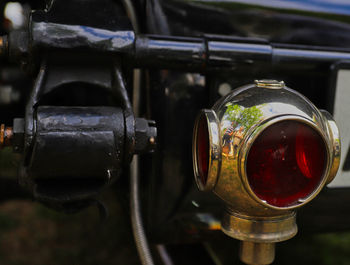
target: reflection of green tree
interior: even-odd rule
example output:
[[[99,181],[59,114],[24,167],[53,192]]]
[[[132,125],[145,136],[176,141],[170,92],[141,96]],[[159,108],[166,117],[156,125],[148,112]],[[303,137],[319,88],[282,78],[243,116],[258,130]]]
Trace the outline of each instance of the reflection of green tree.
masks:
[[[262,111],[255,106],[248,108],[244,108],[238,105],[235,105],[229,104],[225,113],[226,114],[227,114],[229,119],[231,122],[235,122],[241,125],[246,128],[249,128],[259,120],[263,115]]]

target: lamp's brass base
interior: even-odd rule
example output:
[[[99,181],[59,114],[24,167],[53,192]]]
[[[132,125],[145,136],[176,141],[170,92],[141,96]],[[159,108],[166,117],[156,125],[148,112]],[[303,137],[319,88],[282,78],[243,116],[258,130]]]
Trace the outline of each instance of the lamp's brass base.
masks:
[[[289,212],[285,215],[276,217],[258,217],[258,218],[242,216],[231,212],[226,211],[223,218],[222,223],[222,231],[230,237],[244,241],[248,241],[258,243],[272,243],[284,241],[289,239],[293,237],[297,232],[296,217],[295,212]]]
[[[247,264],[252,265],[266,265],[270,264],[274,261],[275,253],[275,244],[273,243],[257,243],[246,241],[242,241],[240,246],[240,250],[239,254],[241,261]]]
[[[275,243],[287,240],[293,237],[297,233],[296,216],[295,212],[288,211],[283,215],[275,217],[251,217],[243,216],[226,210],[222,223],[222,231],[230,237],[241,240],[240,257],[241,261],[250,265],[267,265],[273,262],[275,255]]]

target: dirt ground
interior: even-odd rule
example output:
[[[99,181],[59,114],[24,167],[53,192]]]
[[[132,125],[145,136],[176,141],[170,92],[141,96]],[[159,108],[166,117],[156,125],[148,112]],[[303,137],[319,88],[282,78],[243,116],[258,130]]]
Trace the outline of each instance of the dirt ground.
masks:
[[[135,247],[133,242],[128,219],[122,216],[123,211],[113,198],[113,192],[109,192],[104,197],[107,206],[109,210],[109,218],[104,221],[100,219],[99,213],[97,207],[91,207],[77,214],[67,215],[62,213],[58,213],[39,204],[29,201],[11,201],[0,204],[0,264],[5,265],[35,265],[82,264],[86,265],[95,264],[139,264]]]
[[[138,259],[131,232],[127,203],[126,198],[116,196],[116,192],[109,190],[103,194],[101,199],[109,209],[109,218],[104,221],[100,219],[97,207],[91,207],[77,214],[69,215],[58,213],[34,202],[21,200],[8,201],[0,204],[0,265],[56,265],[69,264],[78,265],[123,264],[132,265],[140,264]],[[327,265],[350,265],[350,232],[340,234],[329,234],[302,236],[298,236],[294,239],[277,245],[277,256],[275,264],[282,265],[308,264]],[[230,245],[231,239],[227,239],[221,242],[206,242],[216,254],[220,265],[239,264],[237,260],[237,249],[233,249],[234,244]],[[211,260],[207,264],[214,264]]]

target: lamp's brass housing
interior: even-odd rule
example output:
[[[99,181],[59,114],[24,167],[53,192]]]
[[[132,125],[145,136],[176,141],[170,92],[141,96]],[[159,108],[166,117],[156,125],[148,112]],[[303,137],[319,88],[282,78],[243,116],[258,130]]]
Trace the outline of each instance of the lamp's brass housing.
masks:
[[[244,241],[263,243],[274,243],[289,239],[295,235],[297,231],[295,220],[295,209],[309,202],[320,192],[322,188],[334,178],[338,169],[340,160],[340,140],[338,128],[328,112],[319,110],[305,97],[299,93],[285,86],[283,82],[271,80],[262,80],[236,89],[216,103],[211,110],[202,110],[196,121],[194,135],[193,158],[196,182],[200,190],[205,191],[211,190],[225,202],[226,210],[222,223],[223,232],[234,238]],[[252,145],[262,131],[273,124],[284,120],[293,120],[306,124],[318,132],[325,144],[327,158],[325,171],[319,186],[308,196],[287,207],[278,207],[271,205],[259,198],[252,190],[247,180],[246,169],[247,156]],[[199,120],[204,118],[207,120],[209,140],[209,156],[208,177],[206,183],[202,183],[198,171],[197,150],[196,146],[198,125]],[[228,128],[233,132],[229,136],[225,133]],[[244,252],[251,248],[243,248]]]

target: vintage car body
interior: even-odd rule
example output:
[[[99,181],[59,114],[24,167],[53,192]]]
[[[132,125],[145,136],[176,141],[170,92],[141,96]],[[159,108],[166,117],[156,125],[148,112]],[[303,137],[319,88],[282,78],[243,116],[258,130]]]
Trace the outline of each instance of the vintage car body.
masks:
[[[319,0],[295,1],[185,0],[143,0],[133,2],[139,24],[138,35],[156,39],[183,37],[187,41],[209,40],[220,42],[247,43],[252,46],[251,51],[234,51],[233,55],[219,46],[212,57],[215,62],[212,67],[192,66],[191,55],[186,62],[181,61],[181,46],[171,43],[160,51],[160,57],[139,57],[134,60],[122,59],[122,66],[128,80],[132,79],[132,67],[142,68],[143,81],[141,85],[142,95],[140,111],[142,116],[155,121],[158,132],[156,153],[140,155],[141,189],[145,226],[151,242],[161,244],[195,242],[221,237],[220,224],[222,204],[215,196],[201,193],[195,185],[193,177],[192,152],[192,134],[195,118],[200,109],[209,108],[220,98],[239,86],[250,83],[256,79],[271,79],[282,80],[289,86],[307,97],[319,108],[330,112],[338,123],[343,143],[342,160],[338,175],[333,183],[322,191],[312,203],[299,210],[297,217],[300,233],[346,231],[350,228],[350,179],[346,162],[350,136],[346,112],[350,110],[349,93],[346,89],[350,66],[350,4],[345,1]],[[95,27],[115,29],[117,22],[106,19],[100,24],[101,15],[92,15],[88,5],[84,6],[84,1],[77,0],[65,4],[67,9],[79,7],[89,19],[75,20],[70,16],[76,9],[63,15],[59,12],[49,18],[62,23],[67,20],[69,25],[92,23]],[[22,101],[1,107],[1,121],[10,124],[13,118],[25,116],[24,106],[29,92],[22,92]],[[35,58],[34,67],[27,69],[32,79],[37,78],[39,65],[45,49],[51,45],[59,50],[59,40],[57,45],[49,40],[38,44],[36,49],[25,51],[26,56]],[[125,16],[121,2],[105,0],[104,4],[116,7],[116,15]],[[259,53],[259,44],[271,50],[271,56],[262,58],[254,55]],[[85,57],[85,47],[70,47],[59,55],[69,57],[70,53],[79,49]],[[101,53],[103,58],[111,54],[111,50],[106,52],[92,48],[93,62]],[[33,9],[43,9],[44,1],[28,1]],[[46,102],[57,104],[64,101],[64,95],[58,94],[56,99],[48,98]],[[69,99],[63,104],[81,104],[78,97]],[[132,30],[129,22],[121,25],[124,31]],[[90,100],[88,95],[87,105],[99,105],[99,101]],[[60,64],[60,58],[53,58],[52,65]],[[164,58],[171,58],[163,65],[158,63]],[[40,23],[40,13],[33,21]],[[131,95],[132,87],[126,87],[127,92]],[[22,62],[25,68],[32,63]],[[93,93],[91,97],[103,96]],[[49,7],[54,1],[47,1]],[[65,207],[54,205],[61,210]],[[27,75],[22,80],[30,80]],[[56,40],[62,36],[57,33]],[[82,66],[78,64],[72,68]]]

